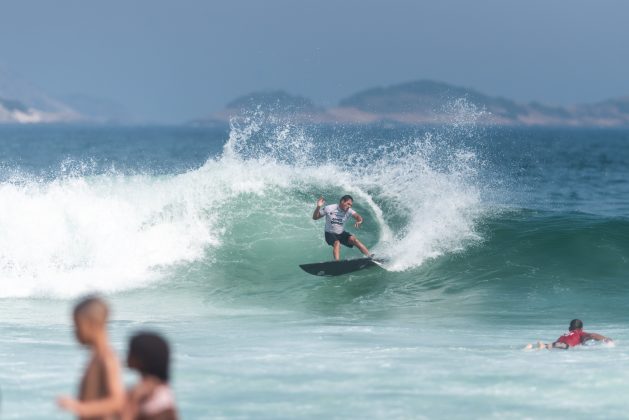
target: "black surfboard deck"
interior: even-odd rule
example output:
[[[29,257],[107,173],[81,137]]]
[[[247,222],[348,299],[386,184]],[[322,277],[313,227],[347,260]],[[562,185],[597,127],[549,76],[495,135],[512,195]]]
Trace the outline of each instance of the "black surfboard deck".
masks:
[[[381,266],[383,261],[381,260],[369,258],[359,258],[356,259],[333,261],[305,264],[299,265],[303,270],[310,274],[318,276],[337,276],[351,273],[360,270],[376,266]]]

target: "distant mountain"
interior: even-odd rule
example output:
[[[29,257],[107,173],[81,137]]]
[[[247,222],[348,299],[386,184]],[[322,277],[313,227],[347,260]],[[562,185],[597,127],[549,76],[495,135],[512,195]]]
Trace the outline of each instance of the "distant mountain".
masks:
[[[6,99],[0,98],[0,123],[5,122],[20,122],[20,120],[26,121],[29,117],[29,109],[22,103],[16,100]]]
[[[68,107],[61,107],[57,109],[44,110],[40,108],[33,107],[26,104],[20,100],[0,96],[0,123],[62,123],[79,122],[84,119],[79,113]]]
[[[302,121],[320,121],[319,116],[325,113],[324,109],[315,105],[310,99],[297,95],[292,95],[282,90],[276,90],[274,91],[263,91],[255,92],[239,97],[228,103],[223,111],[211,115],[207,117],[194,120],[191,123],[195,125],[212,126],[224,126],[232,116],[252,115],[259,113]]]
[[[53,98],[27,81],[8,70],[4,67],[0,65],[0,123],[42,123],[65,122],[77,122],[83,120],[81,114],[66,104]]]
[[[45,123],[63,123],[78,122],[83,120],[80,114],[69,108],[64,108],[56,110],[45,111],[28,105],[19,100],[0,97],[0,123],[13,123],[22,124]]]
[[[212,126],[221,126],[226,124],[231,117],[242,115],[253,115],[257,113],[263,113],[267,115],[273,115],[300,121],[321,121],[321,116],[325,114],[325,109],[314,104],[311,100],[298,95],[292,95],[282,90],[277,90],[273,91],[266,91],[254,92],[247,95],[241,96],[228,103],[223,111],[211,115],[207,117],[194,120],[190,123],[197,125]]]
[[[301,96],[295,96],[282,91],[255,93],[241,97],[229,103],[223,111],[204,119],[196,120],[199,125],[205,122],[214,124],[225,123],[231,116],[242,115],[256,110],[280,116],[288,116],[294,120],[301,120],[319,123],[367,123],[388,122],[410,124],[431,124],[448,122],[456,117],[456,104],[465,104],[477,111],[476,122],[515,126],[580,126],[629,127],[629,97],[613,99],[598,103],[563,107],[546,105],[536,102],[524,104],[505,98],[486,95],[473,89],[427,80],[420,80],[386,87],[375,87],[354,94],[340,101],[338,106],[327,109],[317,106],[310,100]]]
[[[585,125],[610,126],[629,126],[629,96],[625,96],[593,104],[578,105],[571,109],[572,114]]]
[[[479,117],[481,121],[505,124],[527,124],[527,116],[540,114],[554,118],[562,118],[568,115],[564,109],[550,107],[540,104],[520,104],[507,98],[488,96],[473,89],[450,85],[445,83],[426,80],[421,80],[385,87],[373,88],[360,92],[340,101],[338,109],[332,110],[336,114],[342,116],[356,111],[369,115],[376,120],[382,119],[407,123],[429,123],[447,121],[451,116],[451,104],[461,99],[475,106],[479,111],[483,111]]]
[[[463,99],[483,111],[478,121],[504,125],[543,126],[629,126],[629,98],[612,99],[601,103],[563,107],[545,105],[538,102],[523,104],[506,98],[489,96],[475,90],[433,81],[422,80],[381,88],[373,88],[360,92],[340,101],[338,109],[328,110],[341,118],[361,113],[363,118],[368,117],[374,121],[385,120],[406,123],[428,123],[446,121],[452,116],[448,114],[450,105],[459,99]]]
[[[296,113],[321,112],[320,108],[316,107],[312,101],[301,96],[291,95],[286,92],[281,90],[271,91],[255,92],[238,98],[227,104],[226,108],[233,110],[253,110],[274,111],[280,113]]]
[[[421,80],[387,87],[377,87],[360,92],[340,101],[340,107],[358,109],[362,111],[380,114],[414,113],[433,114],[439,112],[445,104],[454,99],[465,98],[473,103],[491,106],[504,114],[513,115],[521,111],[521,107],[512,101],[501,98],[493,98],[473,90],[434,81]]]

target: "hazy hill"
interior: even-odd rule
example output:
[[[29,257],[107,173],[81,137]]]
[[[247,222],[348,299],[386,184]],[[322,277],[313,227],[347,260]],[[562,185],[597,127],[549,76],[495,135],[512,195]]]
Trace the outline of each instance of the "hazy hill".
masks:
[[[593,104],[588,104],[575,106],[572,110],[572,114],[586,125],[613,126],[629,126],[629,96],[613,99]]]
[[[210,122],[214,124],[227,121],[228,117],[256,111],[261,111],[281,116],[287,116],[293,119],[324,123],[340,122],[345,123],[374,123],[382,121],[410,124],[427,124],[448,122],[457,111],[453,104],[466,104],[478,113],[478,122],[502,125],[543,126],[588,126],[629,127],[629,97],[613,99],[598,103],[563,107],[545,105],[538,102],[520,103],[506,98],[490,96],[472,89],[429,80],[420,80],[383,87],[376,87],[361,91],[341,100],[336,107],[325,109],[314,105],[312,101],[304,97],[291,95],[283,91],[253,93],[239,98],[229,103],[223,111],[205,119],[197,120],[198,123]]]
[[[0,123],[40,123],[63,122],[77,122],[82,120],[81,114],[66,104],[51,97],[35,86],[2,66],[0,66]]]
[[[412,82],[394,85],[389,87],[378,87],[359,92],[340,101],[339,106],[343,108],[353,108],[368,112],[380,114],[415,113],[432,114],[439,113],[448,102],[463,97],[472,103],[493,108],[502,115],[516,115],[522,111],[522,107],[508,99],[490,97],[474,90],[433,81],[421,80]]]
[[[196,119],[190,122],[195,125],[210,126],[223,126],[228,123],[230,118],[236,116],[252,116],[257,113],[300,121],[309,121],[321,122],[320,116],[326,113],[324,109],[315,105],[310,99],[297,95],[292,95],[282,90],[275,90],[273,91],[260,91],[241,96],[229,102],[223,110],[219,112],[206,117]]]
[[[436,122],[447,120],[449,104],[461,98],[479,109],[487,112],[479,120],[503,125],[548,126],[629,126],[629,97],[608,100],[600,103],[562,107],[545,105],[538,102],[523,104],[506,98],[489,96],[475,90],[433,81],[422,80],[385,87],[374,88],[359,92],[340,101],[339,106],[334,112],[340,116],[347,115],[358,112],[370,115],[375,120],[383,119],[407,123]]]
[[[291,95],[286,92],[281,90],[269,91],[255,92],[238,98],[227,104],[226,108],[234,111],[245,110],[255,110],[272,111],[280,113],[306,113],[310,112],[314,113],[323,111],[310,100],[301,96]]]

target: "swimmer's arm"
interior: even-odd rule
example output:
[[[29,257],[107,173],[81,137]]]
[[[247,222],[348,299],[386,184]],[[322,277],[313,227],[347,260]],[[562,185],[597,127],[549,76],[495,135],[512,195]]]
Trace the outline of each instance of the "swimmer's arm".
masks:
[[[355,228],[360,228],[362,223],[363,223],[363,219],[358,213],[354,211],[353,215],[352,216],[356,219]]]
[[[323,198],[324,197],[320,197],[317,202],[317,204],[312,216],[313,220],[317,220],[323,217],[323,216],[320,211],[320,209],[323,205],[325,202]]]
[[[138,414],[139,410],[139,399],[135,389],[128,392],[126,398],[125,404],[121,413],[121,420],[132,420],[136,418]]]
[[[149,378],[147,379],[143,379],[130,390],[127,394],[124,408],[121,414],[121,420],[133,420],[138,417],[140,402],[147,397],[160,385],[159,381]]]
[[[107,386],[110,393],[109,397],[91,401],[84,402],[69,398],[60,398],[58,402],[61,407],[66,409],[81,417],[95,417],[118,413],[122,410],[125,402],[125,397],[119,365],[114,356],[109,356],[104,358],[104,362],[107,373]]]
[[[134,420],[137,416],[139,411],[139,407],[136,401],[133,400],[133,397],[130,392],[127,396],[125,404],[121,413],[121,420]]]
[[[595,333],[585,333],[583,336],[582,341],[586,341],[592,339],[598,341],[610,342],[613,341],[612,339],[602,335]]]

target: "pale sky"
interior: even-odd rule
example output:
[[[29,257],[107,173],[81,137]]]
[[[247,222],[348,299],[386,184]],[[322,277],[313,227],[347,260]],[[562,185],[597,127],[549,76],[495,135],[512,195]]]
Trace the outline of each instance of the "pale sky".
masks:
[[[320,105],[332,105],[342,98],[363,89],[421,79],[438,80],[521,101],[537,100],[552,104],[582,103],[629,95],[629,1],[536,0],[453,0],[417,1],[319,0],[315,1],[281,0],[106,0],[8,0],[0,4],[0,63],[54,96],[82,94],[109,99],[124,105],[134,115],[146,121],[170,123],[182,122],[220,110],[231,99],[256,90],[279,89],[311,98]]]

